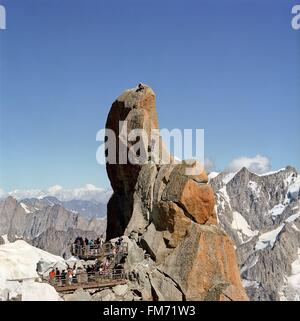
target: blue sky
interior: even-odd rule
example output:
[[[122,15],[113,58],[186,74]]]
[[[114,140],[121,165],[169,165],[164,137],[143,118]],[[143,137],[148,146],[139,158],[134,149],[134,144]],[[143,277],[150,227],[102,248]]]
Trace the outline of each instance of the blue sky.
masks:
[[[205,128],[205,155],[214,161],[217,171],[225,168],[231,160],[241,156],[252,157],[258,154],[269,157],[273,170],[290,164],[300,169],[300,59],[300,31],[291,29],[292,7],[300,1],[280,0],[222,0],[217,1],[181,0],[118,0],[113,1],[91,0],[0,0],[7,10],[7,30],[0,30],[0,125],[0,172],[0,187],[5,189],[44,188],[57,184],[70,188],[89,183],[99,186],[110,186],[104,167],[97,164],[95,156],[99,144],[95,139],[97,131],[103,127],[112,101],[125,89],[133,87],[140,82],[149,84],[157,93],[157,109],[161,128]]]

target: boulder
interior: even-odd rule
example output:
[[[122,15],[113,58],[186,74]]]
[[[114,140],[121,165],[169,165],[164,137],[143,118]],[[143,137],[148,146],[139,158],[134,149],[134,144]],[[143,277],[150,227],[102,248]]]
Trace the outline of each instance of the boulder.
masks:
[[[171,201],[179,205],[192,220],[200,224],[205,224],[210,217],[215,217],[214,208],[215,203],[214,200],[214,193],[212,189],[207,183],[207,177],[206,173],[196,176],[190,176],[185,174],[185,170],[189,167],[180,164],[175,166],[170,176],[169,181],[161,197],[163,201]]]
[[[122,284],[124,285],[120,284],[122,285],[118,285],[112,288],[113,292],[118,296],[123,296],[127,293],[129,289],[127,284]]]
[[[165,276],[159,271],[156,269],[150,273],[149,274],[150,282],[154,292],[155,292],[156,299],[159,301],[182,301],[183,299],[183,294],[177,286],[173,280]]]
[[[114,293],[111,289],[105,289],[101,291],[94,294],[93,293],[92,300],[93,301],[115,301],[116,299],[116,297]]]
[[[163,232],[157,231],[153,223],[151,223],[148,227],[146,232],[143,235],[141,239],[141,245],[151,257],[154,261],[159,262],[163,261],[163,260],[168,253],[168,249],[166,247],[163,236]]]
[[[91,301],[91,296],[88,292],[83,290],[84,289],[78,288],[74,293],[65,295],[64,298],[65,301]]]

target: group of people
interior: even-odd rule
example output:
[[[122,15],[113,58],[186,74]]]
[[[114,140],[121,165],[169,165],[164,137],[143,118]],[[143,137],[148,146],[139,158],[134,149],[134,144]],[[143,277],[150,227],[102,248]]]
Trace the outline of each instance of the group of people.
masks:
[[[104,243],[104,238],[102,234],[101,236],[94,240],[92,239],[84,238],[84,239],[80,236],[77,237],[74,242],[73,247],[73,254],[78,255],[97,254],[98,254]]]
[[[97,246],[101,247],[102,246],[104,242],[104,238],[102,234],[101,236],[94,240],[92,239],[89,240],[88,238],[83,239],[81,236],[78,236],[75,240],[74,244],[81,246]]]
[[[49,273],[49,280],[52,285],[61,286],[76,284],[81,284],[93,281],[100,278],[105,278],[119,275],[123,275],[125,259],[127,254],[127,249],[122,237],[120,237],[114,242],[103,243],[105,242],[102,234],[101,236],[94,240],[90,240],[86,238],[78,237],[75,240],[73,250],[73,255],[81,256],[82,255],[95,255],[96,259],[87,261],[82,260],[75,263],[72,267],[67,264],[66,268],[61,270],[58,268],[52,268]]]
[[[111,256],[115,256],[118,251],[122,248],[123,242],[123,238],[121,237],[118,238],[114,245],[111,243],[104,243],[104,238],[102,234],[101,236],[94,240],[92,239],[84,238],[84,239],[80,236],[78,236],[75,240],[73,245],[73,249],[72,253],[77,256],[88,255],[97,255],[101,253],[102,254],[101,250],[104,250],[105,253]]]
[[[49,272],[49,276],[50,284],[55,285],[53,284],[60,285],[70,285],[75,282],[77,281],[77,271],[76,262],[73,267],[74,268],[68,267],[67,269],[63,269],[61,272],[58,268],[53,269]]]
[[[68,285],[85,283],[93,281],[97,278],[105,277],[110,272],[114,273],[118,268],[118,271],[125,269],[122,265],[114,266],[112,257],[107,255],[101,263],[99,260],[95,260],[95,262],[86,266],[77,267],[75,262],[74,267],[69,267],[61,271],[57,268],[53,268],[49,273],[49,280],[51,285],[64,286]]]

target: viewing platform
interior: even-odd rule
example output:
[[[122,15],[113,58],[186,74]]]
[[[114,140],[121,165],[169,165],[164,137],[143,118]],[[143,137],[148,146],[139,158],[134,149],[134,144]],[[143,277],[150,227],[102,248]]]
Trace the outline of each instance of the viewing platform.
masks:
[[[86,289],[93,289],[100,288],[111,287],[122,284],[126,284],[128,279],[126,274],[123,269],[114,269],[107,272],[93,272],[89,273],[83,272],[78,273],[75,277],[69,278],[68,277],[56,276],[52,281],[48,277],[43,279],[43,281],[50,284],[55,287],[57,292],[73,292],[79,288]]]
[[[104,243],[102,246],[97,244],[93,245],[83,245],[73,244],[71,250],[72,255],[73,255],[83,260],[91,260],[99,258],[102,258],[106,256],[125,255],[129,254],[128,253],[128,244],[124,242],[123,243],[117,246],[115,246],[111,243]]]
[[[75,262],[73,266],[68,265],[65,269],[60,270],[54,265],[50,267],[45,271],[42,271],[41,266],[37,266],[37,270],[43,282],[48,283],[54,287],[57,292],[67,293],[68,292],[73,292],[80,288],[83,289],[99,289],[123,284],[127,284],[128,277],[124,268],[124,264],[128,253],[128,244],[119,239],[117,242],[113,243],[108,242],[101,244],[83,244],[74,243],[71,249],[71,253],[79,259],[78,263]],[[48,275],[44,274],[49,271]]]

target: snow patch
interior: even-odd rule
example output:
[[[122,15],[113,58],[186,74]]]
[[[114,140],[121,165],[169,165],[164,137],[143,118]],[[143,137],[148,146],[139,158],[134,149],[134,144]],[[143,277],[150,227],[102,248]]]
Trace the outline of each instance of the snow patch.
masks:
[[[277,216],[282,214],[286,207],[286,206],[282,204],[277,204],[279,205],[275,205],[269,212],[269,216],[270,215],[273,217]]]
[[[294,214],[289,217],[285,220],[286,223],[290,223],[295,221],[296,219],[300,217],[300,212],[295,214]]]
[[[226,202],[231,210],[231,207],[229,195],[228,195],[226,186],[225,186],[223,187],[218,191],[217,195],[218,199],[221,202],[219,202],[221,205],[224,210],[225,208]]]
[[[257,198],[259,197],[261,192],[261,188],[257,185],[257,183],[253,181],[249,181],[247,187],[255,194]]]
[[[253,267],[257,264],[258,260],[258,256],[252,256],[249,262],[243,266],[242,267],[240,271],[241,274]]]
[[[226,184],[228,183],[233,179],[236,174],[236,172],[232,172],[234,173],[228,173],[222,180],[223,183]]]
[[[259,176],[266,176],[276,174],[282,171],[285,171],[286,169],[287,168],[282,168],[280,169],[275,171],[271,171],[261,174],[256,174]]]
[[[50,285],[46,283],[35,282],[31,280],[27,280],[29,281],[23,281],[22,288],[22,301],[62,301],[55,289]]]
[[[244,288],[250,287],[259,288],[259,282],[255,281],[248,280],[246,279],[242,279],[242,284]]]
[[[215,178],[216,177],[221,173],[218,172],[211,172],[208,174],[208,178],[209,182],[210,180]]]
[[[272,248],[274,245],[277,238],[277,237],[283,228],[285,224],[281,224],[280,226],[273,230],[262,234],[262,235],[259,236],[259,239],[255,247],[255,250],[260,250],[264,249],[269,246]]]
[[[8,235],[6,234],[1,236],[4,241],[4,244],[6,244],[10,243],[8,239]]]
[[[27,214],[32,213],[32,210],[31,212],[27,205],[21,202],[22,203],[19,203],[22,208],[24,209]]]
[[[50,298],[54,300],[59,300],[59,296],[52,286],[39,283],[33,285],[29,283],[25,285],[25,281],[23,284],[13,280],[20,279],[31,279],[27,281],[33,283],[38,276],[36,272],[36,264],[41,260],[43,260],[49,264],[54,264],[57,262],[64,262],[63,258],[56,256],[32,246],[22,240],[17,241],[12,243],[4,244],[0,246],[0,300],[6,300],[9,294],[10,298],[15,297],[20,294],[24,295],[26,291],[25,298],[29,300],[31,297],[33,301],[36,297],[35,291],[32,291],[33,287],[39,294],[38,296],[39,300],[46,300]],[[55,291],[56,295],[53,295]]]
[[[231,226],[233,229],[237,230],[237,233],[240,240],[243,243],[250,240],[248,239],[251,238],[259,233],[256,229],[256,231],[253,231],[246,220],[239,212],[235,211],[233,213],[233,220]],[[246,239],[245,237],[246,235]]]

